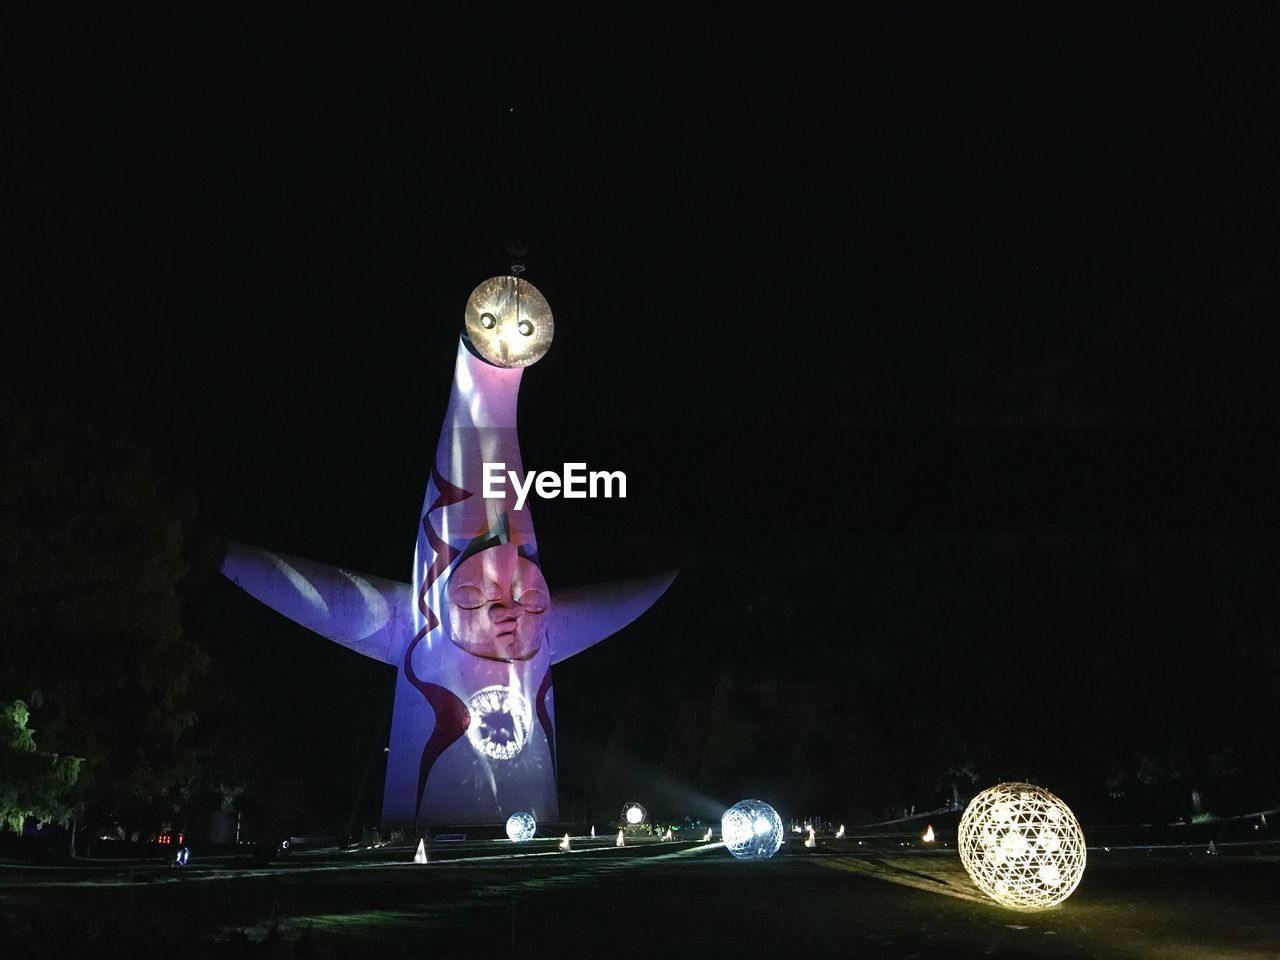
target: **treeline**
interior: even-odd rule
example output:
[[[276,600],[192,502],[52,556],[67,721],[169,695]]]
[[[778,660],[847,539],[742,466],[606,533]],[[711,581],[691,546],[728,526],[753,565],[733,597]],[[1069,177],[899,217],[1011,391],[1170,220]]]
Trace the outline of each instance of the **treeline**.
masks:
[[[196,503],[180,491],[167,489],[146,451],[71,414],[22,409],[9,402],[0,411],[0,702],[5,707],[5,743],[0,745],[0,791],[7,826],[18,830],[26,817],[143,838],[249,795],[264,805],[263,820],[270,820],[272,805],[285,815],[297,790],[270,780],[268,759],[254,755],[253,738],[237,728],[235,702],[198,626],[184,623],[184,605],[207,589],[213,573]]]
[[[709,546],[680,577],[697,590],[674,591],[649,643],[661,646],[642,668],[671,678],[663,683],[636,682],[603,751],[598,794],[640,792],[657,773],[674,787],[725,801],[755,794],[773,796],[794,809],[868,821],[944,806],[1000,779],[1033,779],[1070,797],[1095,821],[1176,820],[1204,810],[1223,815],[1269,808],[1280,802],[1274,775],[1280,756],[1272,711],[1280,693],[1280,648],[1272,584],[1277,561],[1274,537],[1111,535],[974,535],[956,536],[879,536],[773,541],[770,548],[804,562],[777,565],[768,578],[751,568],[760,555],[747,540]]]

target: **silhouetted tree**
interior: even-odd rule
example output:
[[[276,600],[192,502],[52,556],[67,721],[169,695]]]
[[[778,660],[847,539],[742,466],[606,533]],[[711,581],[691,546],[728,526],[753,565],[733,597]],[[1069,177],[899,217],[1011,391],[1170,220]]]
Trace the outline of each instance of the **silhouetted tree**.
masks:
[[[181,624],[181,585],[187,567],[182,510],[163,490],[145,452],[69,417],[0,409],[0,634],[6,654],[0,664],[0,700],[20,696],[34,712],[44,748],[84,759],[72,798],[90,814],[132,819],[169,815],[197,790],[202,768],[190,740],[202,707],[214,699],[209,657],[184,635]]]

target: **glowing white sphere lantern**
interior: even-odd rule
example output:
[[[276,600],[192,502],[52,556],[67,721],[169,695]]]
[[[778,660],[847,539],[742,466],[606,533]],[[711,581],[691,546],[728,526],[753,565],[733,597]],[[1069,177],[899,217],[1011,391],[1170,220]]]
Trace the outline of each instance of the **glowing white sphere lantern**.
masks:
[[[542,357],[550,347],[554,332],[553,316],[545,297],[531,284],[514,276],[502,276],[483,281],[470,295],[465,310],[466,339],[485,361],[506,368],[529,366]]]
[[[630,826],[634,827],[639,826],[645,822],[647,818],[647,812],[643,806],[638,803],[627,803],[623,809],[623,820]]]
[[[533,838],[536,831],[536,820],[530,813],[518,812],[511,815],[506,822],[506,833],[509,839],[514,842],[523,842]]]
[[[958,844],[963,865],[977,887],[1000,904],[1017,909],[1030,910],[1043,909],[1064,901],[1076,888],[1085,870],[1086,852],[1084,833],[1070,809],[1058,797],[1041,787],[1025,783],[1003,783],[979,793],[966,808],[959,825]]]
[[[781,846],[783,838],[783,824],[777,812],[768,804],[762,801],[748,799],[733,805],[723,814],[721,836],[726,847],[733,856],[740,859],[767,859],[773,857]]]

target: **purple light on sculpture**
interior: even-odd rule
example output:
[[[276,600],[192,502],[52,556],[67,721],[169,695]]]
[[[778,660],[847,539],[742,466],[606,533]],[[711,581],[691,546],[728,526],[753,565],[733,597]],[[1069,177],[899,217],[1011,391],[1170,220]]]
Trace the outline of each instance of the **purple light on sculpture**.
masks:
[[[522,810],[545,822],[558,818],[552,665],[588,648],[636,619],[669,587],[675,573],[552,593],[541,573],[538,547],[527,502],[519,509],[514,484],[502,485],[500,496],[484,497],[484,463],[502,463],[522,483],[524,474],[517,433],[517,395],[524,368],[536,362],[550,346],[554,322],[544,297],[525,280],[500,276],[478,286],[469,299],[455,360],[454,381],[419,521],[412,582],[403,583],[237,544],[228,545],[221,571],[256,598],[304,626],[359,653],[397,667],[398,675],[383,804],[382,828],[433,823],[494,823]]]

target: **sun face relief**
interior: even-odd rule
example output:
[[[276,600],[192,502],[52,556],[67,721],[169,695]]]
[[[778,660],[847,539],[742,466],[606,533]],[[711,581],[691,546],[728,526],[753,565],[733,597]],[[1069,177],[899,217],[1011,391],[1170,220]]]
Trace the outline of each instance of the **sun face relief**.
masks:
[[[447,591],[451,640],[464,651],[490,660],[527,661],[539,652],[545,633],[551,594],[537,564],[520,555],[517,545],[506,543],[484,549],[463,561],[449,580]]]
[[[465,329],[467,338],[483,359],[496,366],[507,368],[529,366],[542,357],[550,347],[554,332],[553,315],[545,298],[533,285],[514,276],[502,276],[489,279],[477,286],[468,299],[465,312]]]

